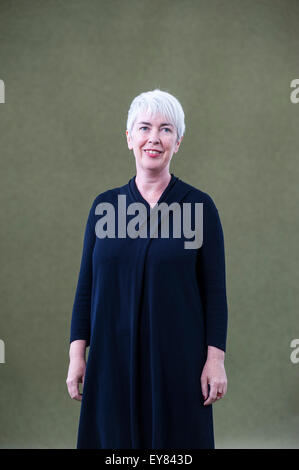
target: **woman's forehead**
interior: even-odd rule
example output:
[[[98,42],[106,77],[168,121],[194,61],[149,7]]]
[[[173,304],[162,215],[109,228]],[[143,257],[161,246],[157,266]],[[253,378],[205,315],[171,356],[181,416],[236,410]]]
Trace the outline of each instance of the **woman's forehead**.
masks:
[[[145,122],[149,124],[153,123],[154,122],[161,124],[173,124],[169,118],[164,115],[160,113],[150,113],[152,112],[144,111],[146,112],[141,112],[137,115],[136,120],[136,124],[145,123]]]

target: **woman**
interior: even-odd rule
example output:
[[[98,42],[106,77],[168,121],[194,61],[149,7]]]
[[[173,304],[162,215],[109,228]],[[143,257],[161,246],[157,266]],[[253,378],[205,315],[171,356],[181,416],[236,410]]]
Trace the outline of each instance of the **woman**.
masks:
[[[168,170],[173,154],[178,152],[185,129],[183,110],[178,100],[169,93],[157,89],[137,96],[132,102],[128,115],[126,136],[129,149],[133,150],[136,162],[136,174],[126,185],[102,192],[93,201],[86,225],[80,271],[72,314],[70,341],[70,361],[67,380],[68,391],[72,399],[82,400],[77,444],[77,448],[149,448],[214,448],[212,404],[227,393],[227,380],[224,365],[227,329],[227,311],[223,233],[217,209],[209,195],[184,182]],[[169,210],[169,237],[161,237],[162,213],[158,211],[158,237],[151,233],[152,215],[162,202],[167,207],[189,207],[193,226],[196,219],[196,209],[203,207],[202,246],[187,249],[185,231],[180,237],[174,236],[174,221],[180,229],[174,211]],[[79,382],[83,382],[83,396],[79,392]],[[85,361],[85,352],[89,345],[87,365]],[[146,227],[141,237],[141,227]]]

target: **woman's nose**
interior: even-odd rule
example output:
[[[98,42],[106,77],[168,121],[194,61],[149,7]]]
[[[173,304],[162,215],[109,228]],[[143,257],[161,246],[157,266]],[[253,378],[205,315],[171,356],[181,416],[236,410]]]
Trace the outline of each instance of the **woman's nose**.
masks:
[[[156,143],[154,142],[159,142],[160,139],[159,138],[158,132],[156,131],[151,131],[151,133],[149,137],[149,142]]]

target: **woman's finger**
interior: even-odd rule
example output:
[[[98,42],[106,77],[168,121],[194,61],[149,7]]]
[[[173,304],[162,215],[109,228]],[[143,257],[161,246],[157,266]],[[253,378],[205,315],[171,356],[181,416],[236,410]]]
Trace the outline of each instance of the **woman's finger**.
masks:
[[[81,400],[82,398],[82,396],[79,391],[79,383],[73,380],[69,381],[67,381],[68,390],[69,394],[72,399]]]
[[[207,405],[213,404],[211,403],[215,402],[217,396],[217,392],[216,383],[215,385],[212,381],[210,385],[209,383],[210,390],[209,391],[209,395],[207,399],[204,403],[205,407]]]
[[[208,395],[208,386],[207,377],[203,376],[201,378],[201,386],[202,392],[204,399],[207,399]]]

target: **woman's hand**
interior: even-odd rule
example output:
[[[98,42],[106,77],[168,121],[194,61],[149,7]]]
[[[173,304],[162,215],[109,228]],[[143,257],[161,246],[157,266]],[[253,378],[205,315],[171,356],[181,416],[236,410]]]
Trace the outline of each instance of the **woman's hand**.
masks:
[[[82,383],[84,388],[84,382],[86,366],[85,358],[74,358],[70,360],[67,379],[66,380],[67,385],[69,394],[72,399],[82,400],[82,395],[79,391],[79,383]],[[83,387],[82,390],[83,393]]]
[[[202,372],[201,379],[201,386],[203,395],[205,400],[204,405],[209,405],[213,403],[221,398],[226,394],[227,390],[227,379],[224,364],[224,351],[212,346],[208,346],[208,353],[206,362]],[[210,385],[210,389],[208,392],[208,385]]]
[[[79,391],[79,383],[82,383],[84,388],[84,382],[86,366],[86,361],[85,357],[86,353],[86,340],[77,339],[71,342],[69,354],[70,360],[67,379],[66,380],[67,385],[69,394],[72,399],[82,400],[82,395]],[[83,387],[82,390],[83,393]]]

